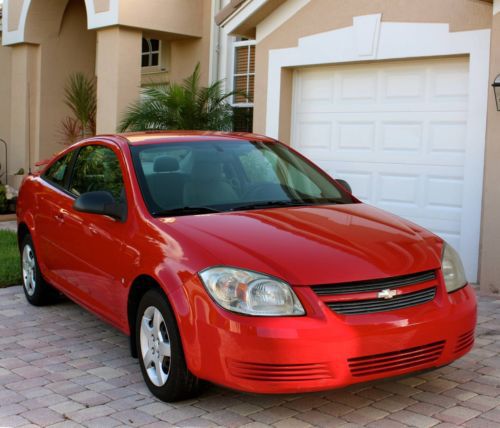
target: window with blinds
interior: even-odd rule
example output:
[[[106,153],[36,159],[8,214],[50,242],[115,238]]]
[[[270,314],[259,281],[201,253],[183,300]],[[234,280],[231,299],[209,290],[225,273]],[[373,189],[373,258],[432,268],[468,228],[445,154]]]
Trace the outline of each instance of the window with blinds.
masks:
[[[234,64],[233,85],[233,89],[236,93],[233,97],[233,105],[239,105],[243,104],[247,106],[253,104],[255,71],[255,41],[251,40],[240,40],[235,42],[234,43]]]

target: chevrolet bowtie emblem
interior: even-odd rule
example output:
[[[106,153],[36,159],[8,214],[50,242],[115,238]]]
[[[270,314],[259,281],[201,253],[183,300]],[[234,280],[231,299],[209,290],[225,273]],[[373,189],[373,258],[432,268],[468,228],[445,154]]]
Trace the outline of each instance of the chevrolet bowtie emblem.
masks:
[[[378,293],[378,298],[382,299],[391,299],[398,294],[397,290],[385,289]]]

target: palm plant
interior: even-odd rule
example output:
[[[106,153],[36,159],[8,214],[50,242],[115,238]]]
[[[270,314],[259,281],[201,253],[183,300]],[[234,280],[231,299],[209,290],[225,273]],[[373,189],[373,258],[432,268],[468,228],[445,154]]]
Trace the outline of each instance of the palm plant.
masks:
[[[65,93],[64,101],[71,111],[73,116],[68,116],[62,120],[60,132],[63,144],[70,144],[80,139],[95,135],[96,131],[96,119],[97,101],[95,80],[84,75],[83,73],[78,72],[69,76],[68,81],[64,89]]]
[[[125,114],[119,126],[120,132],[128,131],[159,130],[167,129],[176,130],[180,129],[191,130],[232,130],[232,108],[227,101],[235,92],[223,92],[223,81],[219,80],[206,87],[201,87],[199,82],[200,78],[200,64],[198,64],[191,76],[183,80],[181,84],[175,83],[156,85],[142,89],[143,98],[131,105]]]

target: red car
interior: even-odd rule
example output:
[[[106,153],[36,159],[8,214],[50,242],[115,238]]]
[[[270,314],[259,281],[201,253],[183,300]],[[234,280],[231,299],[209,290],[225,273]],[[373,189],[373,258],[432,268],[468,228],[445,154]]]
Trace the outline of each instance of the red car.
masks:
[[[203,379],[239,390],[263,393],[285,393],[321,390],[443,366],[467,353],[473,345],[476,320],[475,292],[467,282],[459,256],[443,239],[412,223],[358,201],[348,190],[348,185],[335,180],[289,147],[269,138],[250,134],[172,132],[101,136],[79,142],[55,156],[40,173],[28,176],[21,188],[17,207],[19,240],[26,298],[35,306],[49,302],[59,291],[129,335],[132,355],[138,357],[147,386],[160,400],[173,401],[195,395]]]

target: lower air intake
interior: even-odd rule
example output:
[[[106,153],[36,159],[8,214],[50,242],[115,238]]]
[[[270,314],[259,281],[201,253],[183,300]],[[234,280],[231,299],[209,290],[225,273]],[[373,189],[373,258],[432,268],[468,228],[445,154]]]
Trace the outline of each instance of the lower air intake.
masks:
[[[231,374],[236,377],[249,380],[279,382],[308,381],[327,379],[331,378],[332,376],[329,366],[325,363],[303,364],[294,364],[290,365],[276,364],[269,364],[246,362],[232,360],[228,362],[228,367]]]
[[[438,360],[441,355],[445,345],[445,341],[437,341],[429,344],[398,351],[348,359],[348,363],[350,368],[351,374],[356,377],[367,376],[417,367],[424,366]]]

